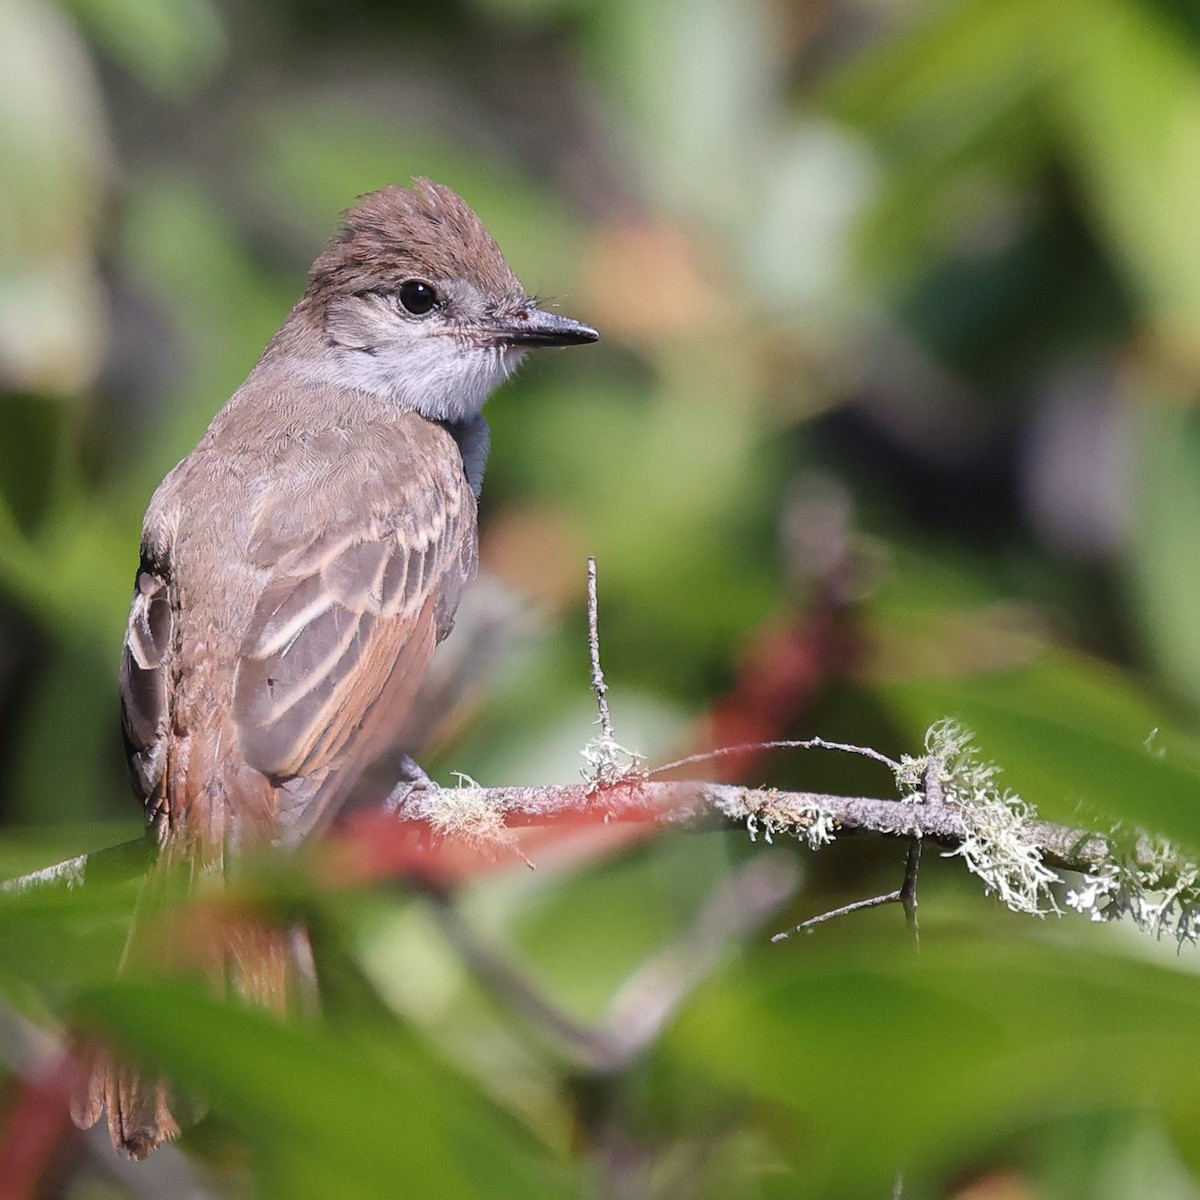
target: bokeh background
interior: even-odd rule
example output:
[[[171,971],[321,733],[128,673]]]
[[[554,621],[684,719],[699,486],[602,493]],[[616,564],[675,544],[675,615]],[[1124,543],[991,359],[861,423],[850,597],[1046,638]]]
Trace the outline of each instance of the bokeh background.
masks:
[[[653,762],[720,744],[818,734],[902,754],[944,713],[965,719],[1010,783],[1047,816],[1106,827],[1116,820],[1200,845],[1200,418],[1200,8],[1161,0],[466,0],[436,5],[355,0],[3,0],[0,24],[0,871],[6,876],[138,835],[116,733],[115,668],[147,497],[241,380],[294,299],[338,212],[362,192],[420,174],[451,184],[482,214],[525,284],[604,332],[597,348],[540,356],[489,405],[494,441],[482,512],[482,580],[444,654],[442,702],[426,724],[424,762],[444,784],[459,770],[487,784],[577,780],[596,711],[588,683],[584,558],[598,557],[602,643],[618,737]],[[535,872],[502,863],[459,888],[455,908],[475,936],[575,1021],[597,1021],[704,931],[753,860],[799,881],[791,897],[714,945],[695,989],[642,1055],[608,1073],[581,1066],[520,1003],[479,982],[430,902],[396,885],[292,897],[322,934],[323,1018],[289,1029],[174,985],[111,982],[135,892],[130,884],[7,898],[0,907],[4,1146],[35,1151],[5,1195],[891,1197],[1011,1200],[1200,1196],[1200,999],[1195,954],[1077,918],[1020,919],[983,896],[958,863],[925,855],[919,955],[897,910],[882,908],[774,945],[768,935],[827,908],[897,885],[903,848],[851,843],[820,852],[713,833],[543,855]],[[60,1123],[48,1042],[70,1019],[94,1021],[210,1098],[209,1117],[138,1176]],[[843,756],[742,754],[702,769],[710,778],[891,796],[886,771]]]

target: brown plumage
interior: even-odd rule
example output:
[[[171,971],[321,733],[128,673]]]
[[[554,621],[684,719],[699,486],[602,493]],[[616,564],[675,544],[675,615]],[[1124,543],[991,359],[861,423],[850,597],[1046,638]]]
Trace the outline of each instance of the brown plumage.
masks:
[[[493,295],[521,303],[527,297],[491,235],[464,201],[448,188],[418,178],[410,190],[393,185],[362,197],[356,206],[343,215],[343,222],[311,269],[308,296],[318,304],[334,292],[350,294],[383,286],[409,272],[414,261],[421,263],[421,270],[443,279],[467,279]]]
[[[195,971],[253,1002],[287,1012],[297,989],[294,933],[248,918],[210,946],[181,947],[148,920],[171,869],[214,878],[233,868],[239,847],[295,843],[325,827],[367,766],[392,746],[436,646],[450,631],[460,595],[477,568],[476,503],[487,446],[487,428],[478,409],[528,347],[595,341],[594,330],[538,309],[511,273],[494,241],[464,202],[449,189],[419,179],[411,190],[390,187],[362,198],[315,262],[307,289],[243,386],[218,413],[199,445],[163,481],[147,511],[121,670],[123,724],[132,778],[162,852],[145,888],[123,963],[124,969]],[[168,1088],[100,1053],[73,1111],[85,1127],[106,1111],[114,1146],[138,1157],[179,1131]]]

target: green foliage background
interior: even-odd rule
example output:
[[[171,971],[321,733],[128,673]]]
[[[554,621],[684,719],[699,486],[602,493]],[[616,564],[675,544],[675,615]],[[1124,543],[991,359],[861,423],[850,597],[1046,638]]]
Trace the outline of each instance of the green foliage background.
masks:
[[[0,875],[136,836],[115,727],[115,668],[145,501],[244,375],[291,302],[336,213],[361,192],[422,173],[451,184],[484,216],[524,282],[603,330],[601,346],[534,362],[489,408],[495,442],[484,499],[483,564],[524,600],[520,636],[428,753],[435,775],[461,770],[486,783],[574,780],[592,726],[582,605],[584,556],[600,560],[604,652],[620,739],[655,759],[696,747],[730,695],[744,698],[781,630],[805,648],[776,734],[824,736],[914,752],[933,718],[959,714],[1043,815],[1104,826],[1122,820],[1200,846],[1196,732],[1200,687],[1200,9],[1156,0],[658,0],[466,0],[431,6],[364,0],[5,0],[0,28]],[[1020,920],[981,897],[953,862],[926,864],[920,956],[887,908],[772,946],[769,932],[895,882],[899,849],[840,845],[820,855],[715,836],[660,841],[578,863],[498,872],[461,890],[465,915],[576,1018],[596,1019],[637,964],[683,934],[720,881],[752,853],[795,858],[808,874],[796,903],[727,956],[632,1071],[589,1078],[472,979],[421,901],[398,889],[330,893],[264,872],[263,893],[313,921],[328,998],[321,1021],[289,1028],[170,983],[112,981],[134,893],[129,885],[4,899],[0,906],[0,988],[12,1010],[53,1031],[72,1018],[103,1029],[208,1097],[211,1114],[182,1143],[224,1196],[887,1196],[903,1170],[906,1196],[1170,1198],[1200,1195],[1200,1005],[1195,956],[1076,919]],[[863,763],[810,758],[755,762],[747,782],[885,794],[889,781]],[[93,1160],[73,1167],[67,1147],[46,1194],[125,1195]],[[857,649],[824,659],[813,648],[833,620]]]

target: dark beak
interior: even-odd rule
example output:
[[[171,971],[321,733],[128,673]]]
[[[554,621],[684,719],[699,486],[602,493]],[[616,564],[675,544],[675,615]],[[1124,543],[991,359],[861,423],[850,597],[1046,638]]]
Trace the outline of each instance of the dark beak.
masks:
[[[498,344],[522,347],[554,347],[587,344],[599,341],[599,333],[589,326],[565,316],[544,311],[530,305],[514,317],[504,320],[492,333]]]

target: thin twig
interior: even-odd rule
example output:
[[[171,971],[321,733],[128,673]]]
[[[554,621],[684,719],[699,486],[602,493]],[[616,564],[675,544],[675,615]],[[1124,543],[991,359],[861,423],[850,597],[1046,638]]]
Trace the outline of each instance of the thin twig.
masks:
[[[609,742],[615,741],[613,727],[607,699],[607,687],[601,666],[598,626],[598,612],[596,562],[594,557],[589,557],[587,561],[589,646],[591,665],[591,682],[597,700],[603,738]]]
[[[900,894],[909,931],[919,951],[920,947],[920,934],[918,914],[917,882],[922,855],[923,842],[920,837],[914,837],[910,842],[906,858],[905,872]],[[921,804],[940,806],[944,803],[940,772],[941,763],[933,757],[925,770],[922,783]]]
[[[894,772],[899,769],[900,764],[873,748],[827,741],[819,736],[804,740],[776,740],[739,744],[696,753],[652,768],[646,773],[651,777],[683,766],[756,751],[780,749],[825,749],[860,755],[878,761]]]
[[[771,941],[785,940],[792,932],[807,931],[817,924],[864,909],[880,906],[887,903],[899,902],[904,910],[907,925],[919,951],[920,937],[918,916],[917,884],[924,840],[919,836],[915,836],[910,840],[906,856],[905,871],[901,887],[893,892],[852,903],[819,915],[801,923],[792,931],[786,931],[774,936]],[[935,789],[936,803],[941,803],[940,779],[936,762],[931,762],[925,773],[924,787],[927,798],[931,789]]]
[[[921,837],[915,837],[910,840],[906,858],[905,873],[901,887],[891,892],[863,900],[856,901],[813,917],[788,930],[774,935],[771,940],[775,942],[786,940],[792,932],[809,931],[818,924],[862,910],[897,902],[903,907],[908,928],[919,949],[920,944],[919,925],[917,915],[917,882],[923,844]]]
[[[919,922],[917,912],[917,883],[923,844],[922,838],[917,837],[910,841],[907,853],[904,878],[898,896],[904,910],[908,928],[919,950],[920,942]]]
[[[777,933],[772,936],[771,941],[776,942],[786,940],[795,932],[807,932],[819,924],[863,910],[901,901],[901,890],[897,889],[891,892],[866,899],[858,900],[835,909],[829,910],[798,924],[794,928]]]

